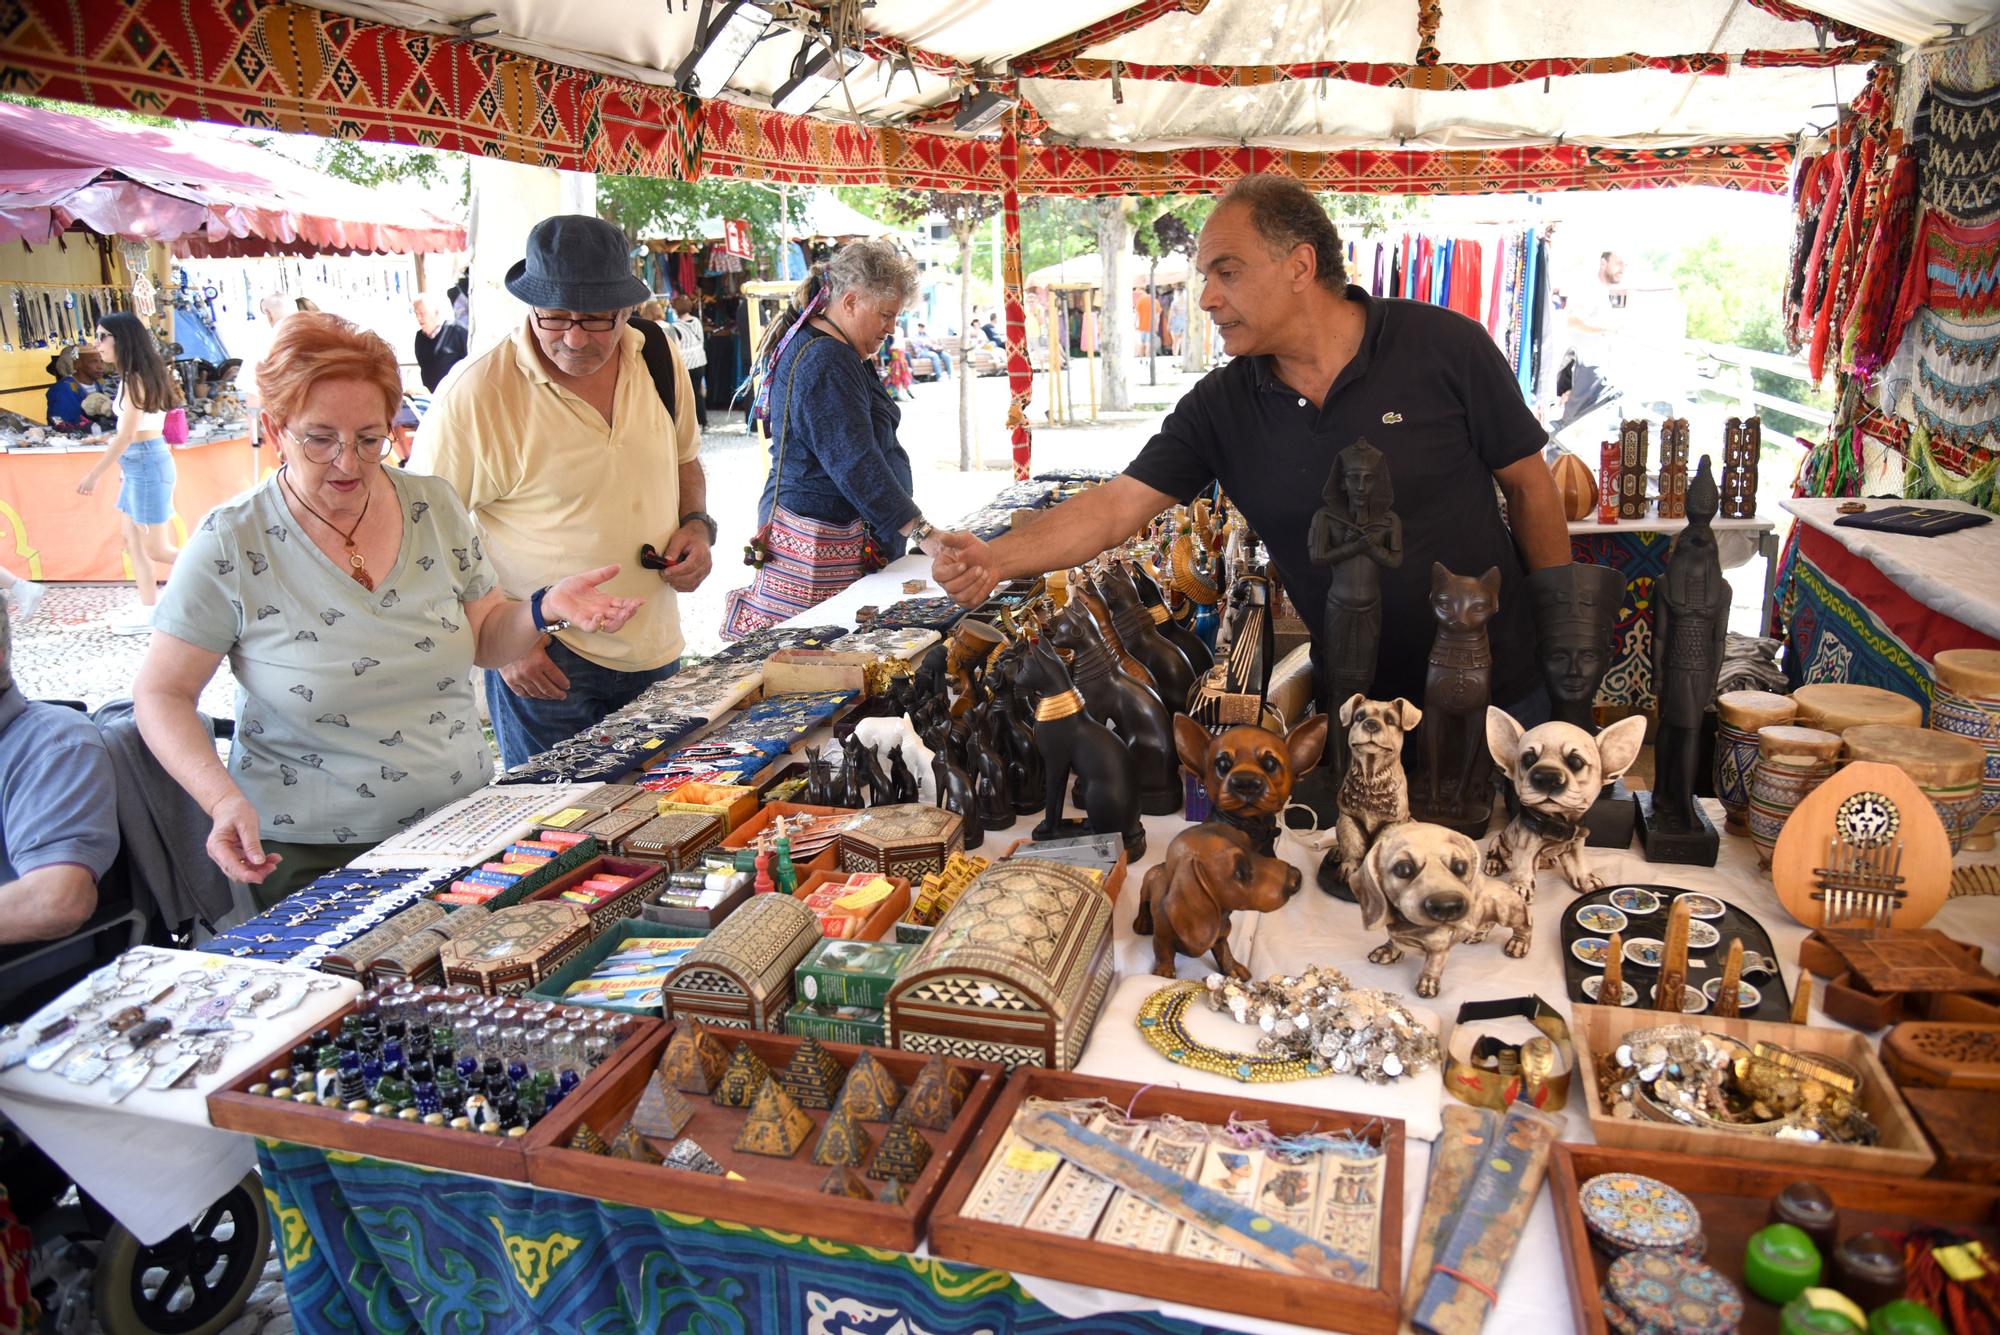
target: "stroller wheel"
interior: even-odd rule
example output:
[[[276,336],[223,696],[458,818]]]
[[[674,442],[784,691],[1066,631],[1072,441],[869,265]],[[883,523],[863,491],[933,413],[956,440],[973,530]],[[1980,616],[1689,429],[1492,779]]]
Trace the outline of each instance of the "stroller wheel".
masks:
[[[250,1173],[187,1225],[157,1244],[145,1247],[122,1226],[112,1226],[99,1250],[93,1291],[97,1322],[108,1335],[216,1335],[241,1313],[261,1276],[271,1244],[270,1225],[258,1177]]]

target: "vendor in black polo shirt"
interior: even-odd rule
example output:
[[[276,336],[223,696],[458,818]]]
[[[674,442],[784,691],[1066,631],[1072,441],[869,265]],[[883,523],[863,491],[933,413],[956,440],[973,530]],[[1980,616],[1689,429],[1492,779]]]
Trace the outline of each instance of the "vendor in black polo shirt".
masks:
[[[1433,562],[1473,577],[1496,565],[1502,576],[1501,608],[1489,627],[1494,663],[1493,699],[1528,724],[1548,717],[1523,570],[1567,564],[1571,553],[1559,495],[1539,452],[1546,439],[1495,342],[1479,324],[1449,309],[1413,301],[1377,298],[1347,283],[1336,229],[1308,190],[1289,178],[1250,175],[1231,188],[1202,230],[1197,261],[1206,279],[1201,300],[1232,358],[1186,394],[1124,474],[1059,506],[1049,515],[989,543],[965,533],[946,534],[933,576],[964,606],[978,605],[1001,580],[1078,565],[1137,532],[1157,513],[1218,481],[1268,548],[1292,601],[1313,625],[1325,603],[1329,572],[1307,558],[1307,536],[1337,452],[1363,436],[1386,456],[1406,549],[1400,568],[1382,571],[1383,626],[1373,697],[1421,700],[1435,624],[1428,606]],[[1494,483],[1507,498],[1511,535],[1498,506]]]

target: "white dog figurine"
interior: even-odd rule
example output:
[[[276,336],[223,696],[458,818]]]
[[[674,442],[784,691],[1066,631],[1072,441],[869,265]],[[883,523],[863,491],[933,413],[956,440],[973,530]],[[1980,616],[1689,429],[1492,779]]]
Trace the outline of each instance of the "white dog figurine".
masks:
[[[1411,821],[1382,831],[1351,882],[1367,928],[1387,917],[1388,941],[1369,953],[1371,963],[1394,964],[1408,949],[1422,952],[1425,961],[1415,991],[1420,998],[1436,997],[1448,954],[1455,944],[1482,941],[1496,925],[1512,929],[1503,951],[1511,958],[1523,958],[1531,948],[1531,913],[1521,896],[1509,885],[1482,873],[1477,845],[1465,835],[1439,825]]]
[[[1336,836],[1342,880],[1351,887],[1362,860],[1382,830],[1410,819],[1407,782],[1401,763],[1403,737],[1420,722],[1423,713],[1405,698],[1372,702],[1357,692],[1340,706],[1337,719],[1346,732],[1350,761],[1339,786]]]
[[[1519,811],[1490,847],[1486,857],[1486,872],[1505,877],[1527,902],[1532,902],[1537,869],[1552,865],[1579,894],[1601,888],[1603,879],[1590,871],[1582,856],[1587,834],[1581,823],[1603,788],[1628,770],[1640,752],[1646,725],[1644,717],[1634,716],[1610,725],[1595,737],[1575,725],[1551,721],[1524,732],[1520,724],[1503,710],[1490,706],[1487,713],[1488,746],[1495,762],[1515,786]]]

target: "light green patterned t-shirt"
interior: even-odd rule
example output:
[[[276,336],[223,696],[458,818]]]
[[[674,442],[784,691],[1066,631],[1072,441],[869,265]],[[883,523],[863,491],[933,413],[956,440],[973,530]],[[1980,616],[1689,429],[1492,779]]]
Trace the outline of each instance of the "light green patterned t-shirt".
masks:
[[[239,690],[230,772],[260,814],[262,836],[287,842],[371,845],[489,782],[494,757],[483,736],[470,679],[475,641],[465,607],[494,586],[474,523],[453,490],[439,479],[385,468],[404,514],[403,535],[395,565],[368,591],[315,545],[292,517],[276,476],[210,512],[184,547],[153,618],[154,629],[229,658]]]

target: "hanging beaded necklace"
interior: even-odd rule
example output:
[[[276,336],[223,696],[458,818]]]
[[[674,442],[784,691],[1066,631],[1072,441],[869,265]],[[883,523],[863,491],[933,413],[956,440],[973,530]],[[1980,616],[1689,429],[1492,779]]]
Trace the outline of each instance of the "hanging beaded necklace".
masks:
[[[316,519],[334,532],[341,538],[346,549],[350,577],[367,590],[373,591],[376,583],[366,570],[366,557],[359,551],[355,536],[365,519],[372,500],[372,485],[366,491],[361,513],[353,525],[345,531],[321,514],[305,500],[299,491],[288,479],[288,468],[281,468],[279,478],[288,495]]]

